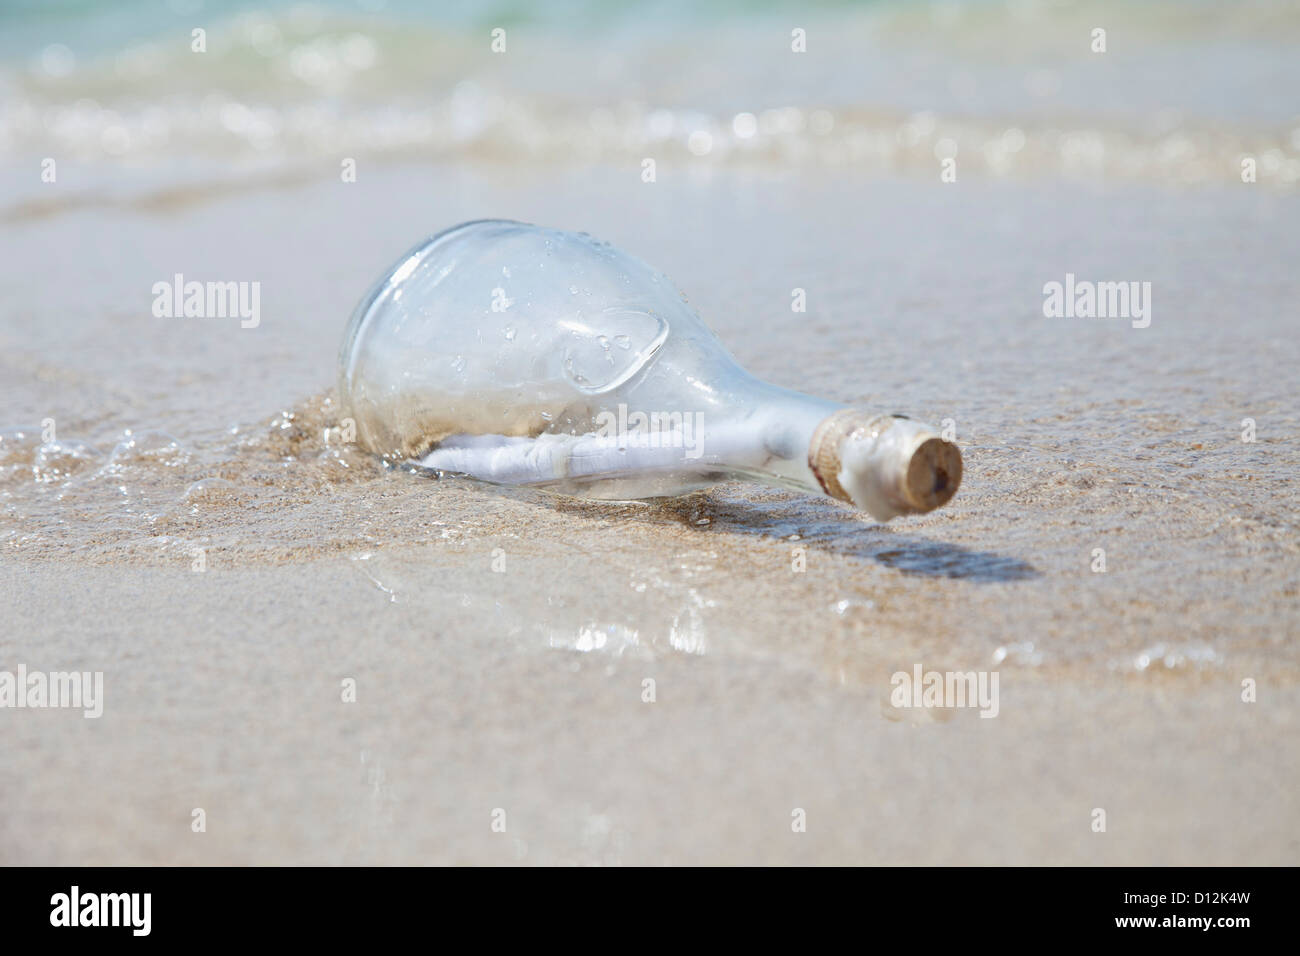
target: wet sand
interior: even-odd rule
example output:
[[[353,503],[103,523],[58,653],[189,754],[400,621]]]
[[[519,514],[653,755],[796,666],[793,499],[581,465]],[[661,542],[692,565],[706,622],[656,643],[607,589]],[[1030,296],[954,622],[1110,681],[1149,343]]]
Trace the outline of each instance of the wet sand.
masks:
[[[0,863],[1292,863],[1297,855],[1298,541],[1296,530],[1297,205],[1292,192],[1243,186],[883,177],[836,172],[810,177],[665,164],[656,183],[642,183],[636,164],[578,169],[390,164],[364,166],[356,184],[316,174],[163,200],[147,187],[115,204],[20,207],[1,234],[0,399],[5,426],[56,421],[58,441],[90,443],[74,455],[10,432],[0,446],[0,667],[105,672],[105,714],[4,710]],[[739,483],[657,505],[596,504],[389,471],[332,438],[334,359],[347,314],[370,281],[420,235],[490,214],[585,230],[620,245],[670,274],[745,367],[781,385],[954,426],[967,461],[962,490],[942,511],[881,526],[832,502]],[[1002,698],[996,720],[970,710],[900,711],[889,705],[891,673],[926,669],[998,671]],[[204,279],[258,279],[263,320],[153,318],[150,286],[178,271]],[[1065,277],[1152,282],[1153,321],[1044,318],[1042,286]],[[808,313],[790,313],[792,288],[807,289]],[[207,833],[190,832],[193,808],[206,809]],[[357,680],[357,703],[339,700],[343,679]],[[1093,808],[1107,810],[1107,833],[1092,832]],[[790,832],[795,808],[807,811],[807,833]],[[1257,681],[1258,702],[1240,700],[1245,678]],[[1242,442],[1242,419],[1254,419],[1257,441]]]

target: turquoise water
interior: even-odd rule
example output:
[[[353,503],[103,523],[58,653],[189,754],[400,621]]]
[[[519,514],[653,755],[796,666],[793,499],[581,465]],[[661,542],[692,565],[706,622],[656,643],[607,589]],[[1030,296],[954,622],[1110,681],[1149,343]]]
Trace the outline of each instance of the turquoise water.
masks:
[[[947,159],[956,159],[963,175],[1187,183],[1236,181],[1243,156],[1253,158],[1261,185],[1293,189],[1300,172],[1300,5],[1269,0],[1242,4],[1058,2],[705,3],[603,4],[598,2],[422,4],[407,0],[308,3],[199,0],[25,3],[0,11],[0,165],[24,166],[51,157],[84,167],[79,182],[182,179],[210,181],[241,171],[299,169],[344,159],[639,167],[645,160],[696,167],[843,168],[874,175],[934,176]],[[202,51],[194,50],[194,30],[203,30]]]

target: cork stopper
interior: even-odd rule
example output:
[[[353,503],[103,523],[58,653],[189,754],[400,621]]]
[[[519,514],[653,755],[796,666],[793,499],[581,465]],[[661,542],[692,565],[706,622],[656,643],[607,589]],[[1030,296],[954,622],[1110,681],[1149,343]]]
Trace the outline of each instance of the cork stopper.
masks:
[[[906,500],[917,513],[929,512],[948,502],[955,494],[961,480],[963,463],[960,451],[955,444],[936,436],[927,439],[914,450],[909,461],[904,488]]]
[[[833,413],[818,426],[809,445],[809,466],[827,495],[851,504],[884,521],[897,515],[924,513],[936,509],[954,497],[962,476],[962,457],[956,445],[943,439],[934,428],[898,416],[869,414],[852,408]]]

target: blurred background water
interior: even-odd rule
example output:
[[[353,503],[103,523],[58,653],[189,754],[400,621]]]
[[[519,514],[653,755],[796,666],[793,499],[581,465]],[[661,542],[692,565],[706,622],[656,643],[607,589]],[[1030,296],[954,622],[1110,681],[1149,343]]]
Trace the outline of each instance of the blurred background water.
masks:
[[[712,165],[829,166],[884,172],[930,172],[940,157],[958,157],[964,173],[1010,177],[1050,174],[1208,182],[1237,175],[1241,155],[1257,157],[1260,182],[1288,185],[1300,180],[1300,5],[1285,0],[1090,2],[1032,0],[842,3],[608,3],[586,0],[544,4],[351,0],[311,3],[192,0],[103,2],[7,0],[0,13],[0,161],[55,153],[80,163],[170,169],[189,177],[313,162],[323,156],[466,159],[509,164],[627,162],[646,156]],[[1105,29],[1105,53],[1093,52],[1096,28]],[[206,53],[193,52],[195,29],[203,29]],[[795,30],[804,31],[805,53],[792,52]],[[492,50],[495,29],[504,30],[504,53]]]

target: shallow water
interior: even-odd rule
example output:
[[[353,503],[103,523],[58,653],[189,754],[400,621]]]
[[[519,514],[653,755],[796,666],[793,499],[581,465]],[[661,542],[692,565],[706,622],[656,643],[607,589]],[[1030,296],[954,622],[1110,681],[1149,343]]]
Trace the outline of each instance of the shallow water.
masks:
[[[1040,139],[1021,93],[969,115],[970,129],[1023,131],[1032,167],[962,166],[956,183],[940,183],[934,141],[953,134],[940,112],[883,93],[837,106],[830,94],[781,96],[778,78],[752,104],[728,102],[721,78],[692,108],[716,116],[795,103],[842,117],[868,103],[893,139],[893,159],[846,162],[773,139],[752,162],[714,151],[696,157],[674,124],[655,183],[644,183],[640,143],[594,150],[579,165],[489,134],[449,147],[434,127],[412,151],[381,149],[341,183],[332,142],[296,144],[284,136],[244,167],[244,145],[168,129],[169,158],[72,151],[71,180],[20,187],[0,211],[0,665],[105,670],[108,702],[99,722],[55,712],[7,712],[0,858],[8,862],[1294,862],[1299,297],[1290,118],[1275,96],[1229,112],[1191,85],[1184,120],[1223,138],[1193,157],[1167,144],[1177,176],[1127,161],[1067,170],[1058,140]],[[467,219],[498,215],[585,231],[625,248],[671,276],[746,368],[780,385],[937,423],[951,420],[967,463],[961,492],[933,515],[879,525],[830,501],[743,484],[652,505],[596,504],[392,470],[338,440],[332,391],[337,349],[349,311],[382,269],[420,236]],[[918,663],[937,669],[997,669],[1003,694],[999,719],[889,707],[890,674]],[[174,275],[262,282],[262,319],[159,319],[151,314],[151,286]],[[1043,317],[1043,284],[1079,279],[1151,282],[1151,322]],[[28,79],[2,140],[9,160],[47,143],[40,111],[80,96]],[[1130,87],[1063,85],[1041,128],[1058,128],[1070,95],[1092,106],[1085,123],[1119,137]],[[1277,146],[1280,166],[1251,186],[1237,179],[1229,128]],[[1216,39],[1193,18],[1169,57],[1204,45],[1262,50],[1258,36]],[[257,80],[256,100],[319,101],[289,81]],[[663,108],[679,116],[670,85],[645,93],[633,126]],[[564,90],[548,102],[573,122],[595,122]],[[190,809],[205,806],[223,838],[195,836]],[[791,807],[810,810],[809,839],[790,841]],[[488,813],[511,812],[510,836],[493,841]],[[1106,806],[1113,832],[1088,831],[1090,809]],[[1140,119],[1162,95],[1157,82],[1130,109]],[[366,99],[342,96],[343,111],[376,119]],[[356,705],[339,703],[339,680],[358,678]],[[1257,705],[1240,701],[1243,678],[1262,688]],[[709,57],[688,58],[684,77],[704,75]],[[806,290],[808,311],[791,313],[791,290]],[[643,680],[658,681],[658,702],[641,702]]]
[[[69,205],[117,203],[124,196],[176,183],[177,194],[153,197],[161,203],[228,189],[230,181],[337,175],[341,160],[494,164],[660,164],[707,170],[736,167],[807,175],[823,167],[930,177],[943,159],[955,159],[962,174],[1016,181],[1051,178],[1213,183],[1237,180],[1242,157],[1255,159],[1259,184],[1292,188],[1300,179],[1300,123],[1292,91],[1300,85],[1300,11],[1286,0],[1234,4],[1230,17],[1215,3],[982,2],[819,4],[790,11],[778,4],[737,18],[727,4],[661,3],[653,11],[612,9],[596,0],[525,9],[502,5],[439,5],[436,18],[421,4],[247,3],[211,0],[199,12],[180,0],[165,12],[154,4],[81,6],[76,17],[2,11],[0,157],[22,168],[30,156],[58,158],[70,189],[45,190],[41,179],[16,175],[7,219],[39,216]],[[492,30],[506,30],[504,52],[492,53]],[[193,52],[193,29],[205,29],[205,52]],[[805,53],[792,52],[794,30],[803,30]],[[1093,52],[1098,28],[1107,30],[1105,52]]]

